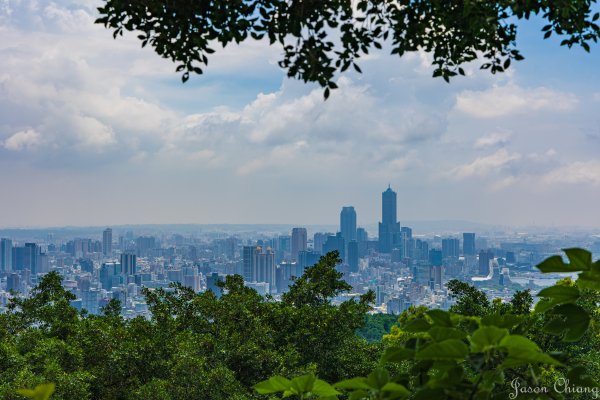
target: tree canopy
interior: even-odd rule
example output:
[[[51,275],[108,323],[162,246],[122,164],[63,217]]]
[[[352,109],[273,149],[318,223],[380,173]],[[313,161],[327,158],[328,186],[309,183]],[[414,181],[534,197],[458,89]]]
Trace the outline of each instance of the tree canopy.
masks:
[[[423,51],[432,54],[433,76],[443,77],[446,81],[458,74],[464,75],[463,64],[481,59],[480,67],[493,73],[502,72],[510,66],[512,60],[524,59],[516,45],[518,21],[540,15],[547,23],[541,30],[544,40],[555,34],[563,38],[561,45],[568,46],[579,45],[589,52],[591,42],[597,42],[600,28],[596,22],[600,16],[593,8],[594,0],[480,0],[201,0],[104,0],[104,5],[98,8],[100,15],[96,22],[112,30],[115,38],[125,31],[137,31],[142,46],[151,45],[158,55],[175,62],[184,82],[188,80],[191,73],[202,74],[217,46],[267,38],[270,44],[282,46],[283,55],[279,63],[289,77],[317,83],[325,88],[325,96],[329,96],[329,90],[337,87],[334,81],[335,76],[351,67],[361,73],[357,60],[372,50],[386,48],[394,55],[402,56],[408,52]]]

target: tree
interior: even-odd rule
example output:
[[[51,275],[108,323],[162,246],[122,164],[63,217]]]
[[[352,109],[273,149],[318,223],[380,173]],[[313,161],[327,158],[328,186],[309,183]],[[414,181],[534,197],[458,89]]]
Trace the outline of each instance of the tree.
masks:
[[[162,0],[104,0],[104,5],[98,8],[100,15],[96,22],[112,30],[115,38],[125,31],[137,31],[142,44],[152,46],[158,55],[177,63],[177,72],[183,71],[182,80],[186,81],[192,73],[202,74],[215,47],[219,44],[224,47],[233,42],[239,43],[249,39],[260,40],[264,38],[283,47],[283,58],[278,62],[290,77],[317,83],[325,88],[325,98],[336,86],[334,77],[352,66],[356,71],[362,72],[356,61],[372,49],[389,48],[391,53],[399,56],[421,50],[431,54],[434,68],[433,76],[442,76],[446,81],[458,74],[464,75],[463,64],[482,58],[481,68],[496,73],[509,68],[511,61],[524,59],[516,47],[517,21],[539,15],[548,22],[542,29],[544,40],[554,34],[564,38],[560,45],[568,46],[579,45],[588,52],[591,42],[597,42],[600,28],[596,23],[600,15],[592,10],[593,0],[519,0],[475,1],[453,0],[231,0],[178,1]]]
[[[561,256],[552,256],[537,266],[543,272],[579,272],[577,281],[562,280],[536,294],[541,299],[532,312],[532,297],[528,291],[517,292],[508,304],[495,300],[490,304],[484,293],[467,284],[456,281],[448,283],[458,300],[451,313],[437,309],[411,308],[400,317],[399,323],[385,339],[392,343],[384,352],[377,367],[367,375],[341,381],[331,385],[309,374],[289,380],[283,377],[275,376],[254,386],[258,393],[267,394],[282,393],[284,398],[294,394],[301,399],[315,398],[332,399],[343,393],[356,400],[395,399],[499,399],[514,398],[522,394],[524,398],[566,398],[557,391],[530,392],[528,388],[552,388],[559,377],[570,385],[587,391],[566,393],[568,398],[582,399],[596,397],[599,385],[597,381],[598,331],[597,327],[600,286],[600,260],[593,262],[591,253],[585,250],[572,248],[564,250],[569,261],[565,263]],[[541,332],[555,337],[557,341],[540,345]]]

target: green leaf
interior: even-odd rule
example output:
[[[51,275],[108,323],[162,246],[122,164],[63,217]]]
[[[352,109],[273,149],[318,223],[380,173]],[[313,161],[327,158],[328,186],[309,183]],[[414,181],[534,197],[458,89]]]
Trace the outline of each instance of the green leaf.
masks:
[[[464,359],[468,354],[468,347],[463,341],[456,339],[449,339],[447,340],[431,344],[416,353],[415,359],[422,360],[439,360]]]
[[[427,310],[427,314],[432,320],[434,325],[438,325],[446,327],[452,327],[452,323],[450,318],[450,314],[448,312],[438,309],[433,309],[428,311]]]
[[[368,398],[368,392],[364,390],[358,390],[353,392],[352,392],[348,398],[348,400],[363,400],[366,398]]]
[[[564,335],[562,340],[569,342],[577,341],[584,335],[590,323],[590,317],[586,311],[580,306],[573,304],[562,304],[553,308],[547,315],[559,317],[550,320],[544,327],[544,330],[549,333],[557,335]]]
[[[381,359],[381,362],[400,362],[405,360],[414,359],[415,351],[404,347],[393,347],[386,349]]]
[[[591,268],[592,260],[592,253],[584,249],[578,248],[568,248],[563,250],[566,254],[572,267],[576,268],[578,270],[588,270]]]
[[[439,342],[448,339],[463,339],[467,337],[467,333],[461,330],[454,328],[450,328],[437,326],[433,326],[427,333],[431,336],[434,341]]]
[[[404,386],[400,384],[392,382],[388,382],[388,383],[384,385],[381,389],[381,391],[392,392],[402,397],[406,397],[410,395],[410,391]]]
[[[560,363],[549,355],[542,352],[535,342],[532,341],[521,335],[507,335],[498,344],[508,350],[508,356],[500,366],[504,368],[511,368],[528,364],[535,364],[539,363],[555,365],[560,365]]]
[[[372,371],[366,379],[366,383],[372,388],[376,389],[380,389],[384,386],[389,382],[389,373],[386,369],[382,368],[377,368]]]
[[[600,277],[597,273],[593,273],[589,271],[586,271],[579,274],[577,281],[577,285],[583,288],[589,289],[596,290],[600,291]]]
[[[481,323],[484,326],[494,326],[500,328],[505,328],[509,329],[517,325],[523,321],[523,317],[511,314],[506,314],[502,315],[498,314],[491,314],[483,317],[482,316]]]
[[[571,264],[565,264],[561,256],[557,255],[552,256],[546,259],[536,266],[544,273],[555,272],[570,272],[585,271],[591,269],[591,253],[586,250],[575,248],[564,249]]]
[[[474,332],[471,337],[471,350],[474,352],[484,352],[494,347],[498,346],[500,342],[504,337],[508,335],[508,329],[499,328],[492,326],[483,326]]]
[[[342,393],[338,391],[332,386],[328,383],[320,379],[316,379],[310,392],[314,395],[316,395],[322,398],[325,397],[334,397]]]
[[[408,322],[403,326],[401,328],[403,331],[415,333],[420,332],[426,332],[433,326],[430,324],[425,320],[421,318],[418,319],[415,319]]]
[[[580,296],[580,290],[575,286],[555,285],[541,290],[536,296],[549,299],[549,301],[539,301],[535,307],[535,312],[543,312],[559,304],[570,303],[575,303]]]
[[[571,368],[567,373],[566,377],[569,381],[569,384],[572,386],[586,387],[590,388],[599,387],[600,383],[595,380],[590,374],[590,369],[584,366],[579,365]]]
[[[346,389],[350,390],[363,389],[367,390],[371,388],[367,383],[367,379],[363,377],[357,377],[350,379],[344,380],[334,384],[334,387],[341,389]]]
[[[46,384],[41,384],[36,386],[33,390],[29,389],[21,389],[17,390],[17,393],[34,400],[48,400],[55,390],[55,383],[48,383]]]
[[[425,387],[415,392],[412,398],[414,400],[446,400],[448,397],[443,389],[433,389]]]
[[[291,386],[291,381],[284,377],[280,376],[274,376],[266,380],[261,382],[255,385],[254,388],[259,394],[269,394],[288,390]]]
[[[311,373],[300,376],[293,379],[290,384],[290,387],[295,390],[297,394],[307,393],[312,391],[314,384],[316,380],[316,376]]]

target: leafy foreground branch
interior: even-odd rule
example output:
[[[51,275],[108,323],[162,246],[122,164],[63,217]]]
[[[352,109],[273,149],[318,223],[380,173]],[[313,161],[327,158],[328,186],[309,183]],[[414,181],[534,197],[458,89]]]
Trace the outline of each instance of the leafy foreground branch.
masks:
[[[401,326],[395,333],[396,343],[385,349],[376,368],[366,376],[343,380],[332,385],[316,378],[315,374],[308,374],[289,380],[278,375],[256,385],[255,390],[262,395],[281,393],[283,397],[332,399],[347,398],[352,400],[365,399],[469,399],[544,398],[598,398],[600,388],[585,361],[591,346],[596,352],[590,356],[597,361],[598,339],[597,325],[590,327],[593,318],[597,324],[600,283],[600,261],[592,262],[591,253],[581,249],[565,249],[569,264],[559,256],[550,257],[537,267],[543,272],[580,272],[577,281],[563,280],[539,293],[540,300],[531,314],[528,307],[525,312],[518,300],[524,296],[518,293],[509,305],[489,304],[483,293],[464,283],[452,281],[449,286],[463,293],[454,308],[465,314],[437,310],[414,309],[400,318]],[[579,341],[582,348],[569,348],[564,345]],[[531,337],[543,344],[545,351]]]
[[[517,22],[538,15],[547,22],[542,31],[544,40],[553,35],[562,37],[561,45],[568,46],[578,45],[590,52],[590,44],[597,42],[600,32],[597,22],[600,16],[593,8],[595,1],[585,0],[556,1],[552,0],[533,1],[511,0],[489,1],[433,0],[321,0],[317,1],[283,0],[224,0],[202,1],[130,0],[106,0],[98,9],[100,16],[96,22],[113,31],[113,37],[122,36],[124,31],[137,32],[142,46],[150,45],[158,55],[177,63],[177,72],[183,72],[182,81],[187,81],[191,73],[202,74],[216,47],[250,40],[266,40],[281,47],[283,51],[279,66],[287,71],[288,76],[308,82],[315,82],[325,89],[325,98],[336,86],[334,77],[351,67],[361,73],[358,60],[374,49],[388,48],[392,55],[402,56],[409,52],[422,51],[431,54],[434,75],[449,81],[451,76],[464,75],[463,64],[482,58],[481,68],[496,73],[506,70],[513,60],[524,59],[517,47]]]

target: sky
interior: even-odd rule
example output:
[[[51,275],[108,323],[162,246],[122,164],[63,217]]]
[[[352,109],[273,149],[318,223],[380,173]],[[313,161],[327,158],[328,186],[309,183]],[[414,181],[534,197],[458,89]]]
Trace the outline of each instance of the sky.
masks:
[[[465,220],[490,224],[600,227],[600,48],[594,45],[590,55],[579,48],[567,49],[559,46],[559,39],[542,40],[541,20],[521,25],[517,43],[525,58],[506,73],[494,75],[467,64],[467,77],[454,79],[450,84],[433,77],[428,54],[412,53],[399,58],[379,50],[360,62],[363,75],[351,71],[336,78],[339,88],[324,102],[321,88],[288,79],[277,65],[282,49],[257,41],[228,47],[213,54],[203,76],[193,76],[183,85],[173,63],[158,56],[149,48],[142,49],[134,32],[114,41],[111,32],[93,23],[99,0],[0,0],[0,227],[139,224],[146,223],[263,223],[336,224],[342,206],[355,206],[359,225],[371,224],[381,219],[381,193],[389,184],[398,194],[398,216],[401,220]]]

